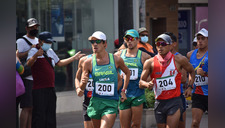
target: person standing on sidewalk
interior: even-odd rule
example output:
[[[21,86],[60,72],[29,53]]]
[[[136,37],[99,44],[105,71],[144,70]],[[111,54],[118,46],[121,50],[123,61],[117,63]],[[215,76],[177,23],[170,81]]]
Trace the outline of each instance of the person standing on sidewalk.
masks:
[[[143,52],[137,48],[137,45],[140,39],[137,31],[133,29],[131,29],[126,31],[126,33],[124,37],[124,41],[128,47],[128,48],[119,51],[114,54],[118,56],[119,56],[124,60],[125,64],[129,69],[131,73],[130,79],[126,93],[127,99],[127,100],[123,102],[119,102],[120,116],[120,120],[121,128],[125,128],[130,127],[140,128],[141,126],[142,114],[143,108],[143,104],[145,101],[145,96],[144,94],[145,90],[139,88],[139,82],[141,73],[143,68],[143,64],[146,60],[150,58],[151,56],[144,52]],[[124,73],[120,74],[123,75],[123,74]]]
[[[203,28],[196,34],[197,38],[197,43],[198,49],[193,50],[187,53],[187,56],[195,70],[195,79],[194,86],[192,94],[192,128],[199,128],[202,116],[205,111],[208,111],[208,31],[204,28]],[[189,92],[190,94],[190,91],[193,89],[190,89]]]
[[[147,88],[151,89],[153,88],[155,95],[155,116],[158,128],[162,128],[169,127],[174,128],[178,127],[179,121],[181,114],[182,106],[182,101],[180,97],[181,71],[184,68],[188,73],[189,71],[189,78],[188,85],[192,85],[194,81],[195,75],[194,70],[192,66],[188,61],[188,59],[182,56],[177,56],[173,55],[170,51],[171,50],[170,46],[172,43],[171,37],[165,34],[161,34],[156,38],[155,42],[158,53],[154,58],[151,58],[147,60],[144,64],[143,70],[141,75],[141,79],[139,83],[140,88]],[[150,83],[146,81],[149,76],[150,75],[151,79]]]
[[[82,96],[84,94],[84,90],[86,87],[89,75],[90,74],[92,75],[94,88],[93,92],[92,97],[90,100],[90,103],[87,110],[88,115],[91,119],[94,127],[97,128],[103,127],[108,128],[112,128],[114,124],[116,117],[118,109],[118,105],[119,95],[117,91],[118,85],[118,74],[117,69],[121,69],[125,74],[124,78],[125,77],[123,89],[124,91],[121,92],[121,99],[119,99],[123,102],[127,99],[125,93],[125,91],[127,88],[130,76],[130,72],[129,70],[124,63],[124,62],[121,57],[116,56],[106,51],[107,43],[106,37],[104,33],[100,31],[96,31],[87,39],[91,42],[92,46],[93,54],[92,58],[88,58],[84,63],[82,71],[82,75],[80,85],[80,90],[78,96]]]
[[[20,59],[21,61],[23,60],[25,61],[27,57],[28,53],[31,48],[35,47],[36,44],[38,44],[38,38],[36,38],[36,37],[38,33],[38,27],[40,26],[38,22],[35,18],[31,18],[27,20],[26,26],[25,28],[27,33],[21,38],[20,38],[16,41],[17,45],[17,55]],[[31,128],[32,112],[33,104],[32,100],[32,96],[33,78],[31,74],[25,77],[22,77],[24,83],[25,89],[25,93],[21,96],[17,98],[19,98],[21,99],[20,104],[20,108],[22,108],[22,110],[20,114],[20,128]],[[28,44],[26,40],[27,40],[32,44],[30,45]]]
[[[183,86],[187,85],[186,84],[187,78],[187,72],[183,69],[182,68],[181,75],[181,87],[180,85],[181,94],[180,96],[182,100],[183,108],[182,112],[181,113],[181,117],[179,123],[178,128],[185,128],[186,122],[186,107],[187,103],[185,98],[183,94],[184,94]],[[177,53],[176,47],[177,49],[177,45],[178,45],[176,36],[171,32],[167,32],[163,33],[166,34],[170,36],[172,40],[171,48],[170,52],[171,50],[171,53],[177,56],[182,56],[178,51]]]
[[[75,60],[79,60],[80,57],[84,56],[84,54],[80,54],[80,52],[77,53],[73,56],[72,57],[61,60],[60,60],[51,47],[52,43],[56,42],[52,39],[52,36],[50,32],[44,31],[46,32],[41,32],[39,35],[39,43],[36,47],[31,49],[28,54],[27,61],[27,65],[31,67],[33,79],[34,79],[33,89],[32,94],[33,92],[33,107],[32,124],[32,128],[56,128],[56,99],[57,99],[55,91],[55,76],[54,69],[55,65],[60,66],[64,66],[74,61]]]

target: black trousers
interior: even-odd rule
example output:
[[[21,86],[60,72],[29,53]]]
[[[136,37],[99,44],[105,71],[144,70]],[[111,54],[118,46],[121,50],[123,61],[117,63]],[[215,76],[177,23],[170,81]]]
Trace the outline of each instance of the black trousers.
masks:
[[[40,89],[34,89],[33,92],[33,104],[32,121],[32,128],[56,128],[56,104],[57,96],[56,98],[55,88],[42,88]]]

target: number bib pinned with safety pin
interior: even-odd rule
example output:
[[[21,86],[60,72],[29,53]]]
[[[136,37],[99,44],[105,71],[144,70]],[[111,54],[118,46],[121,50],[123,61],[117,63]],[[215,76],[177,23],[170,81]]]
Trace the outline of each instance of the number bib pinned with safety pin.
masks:
[[[200,75],[195,75],[195,82],[194,82],[196,86],[199,86],[208,85],[208,77],[203,77]]]
[[[86,90],[89,91],[93,91],[94,87],[93,83],[93,79],[91,78],[89,78],[89,79],[86,86]]]
[[[138,68],[129,68],[130,72],[130,80],[137,80],[138,78]],[[122,70],[121,73],[122,75],[126,75],[125,74]]]
[[[96,82],[95,87],[95,93],[102,96],[114,96],[114,82],[108,82],[110,83],[103,82],[105,83],[101,82]]]
[[[158,78],[156,78],[157,90],[160,91],[166,91],[171,90],[176,88],[175,78],[174,75],[173,76],[169,76]]]

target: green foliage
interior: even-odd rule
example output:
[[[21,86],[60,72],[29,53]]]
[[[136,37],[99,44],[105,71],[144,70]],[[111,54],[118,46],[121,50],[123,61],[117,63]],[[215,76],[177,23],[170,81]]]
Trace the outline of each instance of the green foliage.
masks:
[[[153,90],[145,89],[146,105],[146,107],[149,108],[154,108],[155,97],[154,96],[154,91]]]

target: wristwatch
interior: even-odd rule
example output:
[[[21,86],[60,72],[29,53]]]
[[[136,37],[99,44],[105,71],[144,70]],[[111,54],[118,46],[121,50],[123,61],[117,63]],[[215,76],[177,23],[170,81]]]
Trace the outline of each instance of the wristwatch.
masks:
[[[123,90],[120,90],[126,94],[127,93],[127,89],[121,89]]]

